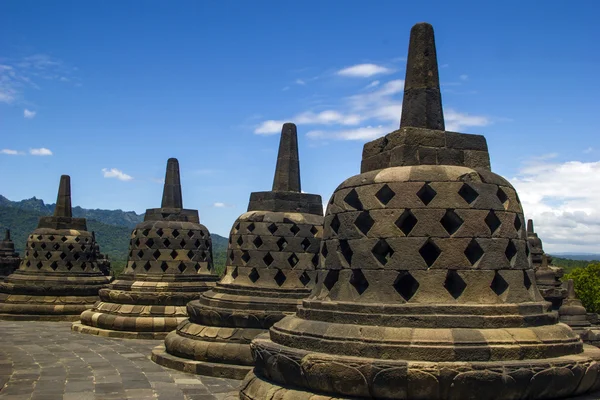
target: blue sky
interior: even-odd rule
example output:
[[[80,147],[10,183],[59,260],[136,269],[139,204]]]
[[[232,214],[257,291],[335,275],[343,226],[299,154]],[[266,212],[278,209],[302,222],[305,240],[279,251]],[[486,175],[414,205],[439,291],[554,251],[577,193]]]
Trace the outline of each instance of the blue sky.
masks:
[[[525,202],[526,217],[533,217],[548,251],[600,251],[600,149],[598,123],[600,86],[597,17],[600,7],[596,1],[560,2],[514,1],[492,2],[468,1],[437,2],[363,1],[204,1],[52,2],[7,0],[0,3],[0,193],[13,201],[34,196],[54,203],[60,174],[71,174],[74,203],[83,207],[142,211],[159,206],[166,160],[171,156],[180,159],[185,207],[199,209],[203,223],[212,231],[226,236],[235,218],[246,209],[250,192],[271,189],[281,122],[290,121],[298,124],[303,190],[322,195],[325,203],[339,182],[359,172],[362,144],[395,129],[399,123],[409,30],[415,22],[429,21],[435,28],[447,128],[487,136],[494,171],[512,180]]]

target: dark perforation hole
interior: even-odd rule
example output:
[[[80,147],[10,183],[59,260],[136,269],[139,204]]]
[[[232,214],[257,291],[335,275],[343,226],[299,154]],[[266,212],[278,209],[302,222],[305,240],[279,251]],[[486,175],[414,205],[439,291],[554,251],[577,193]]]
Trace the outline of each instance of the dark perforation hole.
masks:
[[[250,259],[251,258],[249,252],[247,251],[243,251],[241,257],[244,264],[248,263],[248,262]]]
[[[131,267],[132,270],[135,270],[137,267],[136,263],[134,262],[132,262]]]
[[[287,279],[285,275],[281,270],[282,269],[278,269],[278,270],[275,276],[274,275],[274,280],[275,280],[278,286],[282,286],[283,284],[286,280]]]
[[[384,205],[387,205],[392,199],[395,195],[395,192],[386,184],[384,184],[384,185],[375,195],[378,200]]]
[[[64,252],[61,252],[60,257],[63,261],[67,256]]]
[[[185,240],[182,239],[180,243],[180,247],[183,248],[184,248],[186,244]]]
[[[354,224],[362,234],[366,236],[370,230],[373,226],[375,222],[370,215],[369,211],[364,211],[359,214],[357,218],[355,219]]]
[[[363,206],[355,189],[353,189],[344,197],[344,202],[357,210],[362,210]]]
[[[411,211],[410,209],[406,209],[396,221],[395,223],[398,228],[407,236],[412,230],[418,221]]]
[[[292,254],[287,260],[289,264],[292,268],[296,266],[298,264],[299,260],[299,259],[295,253],[292,253]],[[266,255],[270,256],[270,252]]]
[[[80,265],[81,270],[85,270],[87,266],[87,264],[88,263],[84,262]]]
[[[151,265],[149,261],[146,261],[143,266],[144,270],[147,272],[151,269]]]
[[[252,232],[254,231],[255,227],[254,223],[250,223],[247,227],[247,231],[251,233]]]
[[[319,231],[317,227],[313,225],[310,230],[310,233],[314,236],[316,236]]]
[[[170,254],[171,258],[174,259],[177,257],[178,253],[176,250],[172,250],[172,252]]]
[[[240,227],[240,223],[238,222],[234,227],[235,232],[237,233],[238,230],[239,232]]]
[[[38,235],[37,238],[39,240],[40,240],[44,237],[42,235]]]
[[[76,251],[73,255],[73,257],[76,261],[77,260],[81,257],[79,253],[77,252]]]
[[[199,233],[201,238],[204,238],[206,235],[206,233],[202,230],[200,230]]]
[[[269,251],[263,258],[263,260],[267,266],[269,266],[273,263],[274,259],[272,255],[271,255]],[[290,262],[289,260],[288,258],[288,262]],[[290,258],[291,260],[291,257]]]
[[[166,272],[168,270],[169,266],[165,261],[163,261],[160,266],[161,270],[164,272]],[[146,270],[147,272],[150,268],[150,263],[148,262],[147,261],[144,267]]]
[[[187,254],[188,259],[192,260],[194,256],[194,252],[191,250],[189,250]]]
[[[451,209],[447,209],[446,213],[445,213],[440,222],[444,228],[448,233],[448,234],[453,235],[461,227],[464,222],[462,218]]]
[[[196,239],[195,243],[194,241],[194,246],[196,247],[200,247],[201,243],[202,242],[198,239]]]
[[[36,246],[36,243],[34,242],[31,243],[31,247],[33,250]]]
[[[82,251],[85,251],[86,250],[86,246],[84,245],[82,245],[81,248]]]
[[[198,272],[199,271],[201,267],[200,265],[196,263],[193,267],[196,272]],[[210,270],[210,266],[208,265],[207,264],[207,269]]]
[[[82,240],[78,237],[76,237],[75,240],[77,243],[81,241]]]
[[[156,232],[159,237],[162,237],[164,233],[162,229],[163,228],[158,228]]]
[[[238,272],[238,267],[235,267],[232,272],[231,275],[233,279],[236,279],[237,278],[239,273]]]
[[[352,273],[350,280],[350,284],[355,288],[359,295],[362,295],[367,289],[369,285],[369,284],[366,278],[360,269],[354,269],[353,268]]]
[[[287,242],[285,239],[286,238],[281,237],[277,242],[276,244],[277,244],[279,251],[283,251],[287,246],[288,243]]]
[[[182,262],[180,262],[178,266],[179,271],[182,273],[186,270],[187,266]]]
[[[203,250],[200,254],[200,257],[202,261],[207,261],[207,253],[204,251]]]
[[[335,215],[332,219],[330,225],[331,228],[333,232],[338,233],[340,227],[340,223],[339,219],[337,215]]]
[[[150,230],[149,229],[145,229],[142,231],[142,235],[146,237],[149,235]],[[133,233],[135,234],[138,232],[136,231]]]
[[[158,260],[161,254],[159,250],[158,249],[154,251],[153,254],[152,254],[155,260]]]
[[[234,256],[234,252],[231,250],[229,250],[228,253],[229,253],[228,255],[231,262],[233,262],[235,257]]]
[[[331,291],[331,290],[338,280],[339,278],[339,270],[329,270],[323,282],[323,283],[328,290]]]
[[[43,267],[43,263],[40,261],[38,261],[36,265],[38,269],[41,269]]]
[[[328,252],[327,245],[326,243],[323,243],[321,247],[321,253],[323,257],[327,257]]]
[[[311,261],[313,266],[316,268],[318,266],[319,262],[319,256],[318,254],[314,254],[314,256],[313,256]]]
[[[60,245],[57,243],[56,242],[53,246],[54,251],[55,250],[59,250],[60,249]]]
[[[397,277],[393,285],[394,288],[397,292],[405,301],[409,301],[413,297],[417,291],[419,287],[419,283],[410,273],[406,272],[401,272]]]
[[[49,236],[49,241],[54,241],[55,237],[52,235]]]
[[[263,242],[260,236],[257,236],[253,241],[254,246],[258,249],[259,248],[263,245]]]
[[[532,285],[532,283],[527,272],[528,271],[523,270],[524,285],[527,290],[529,290]]]
[[[504,204],[508,201],[508,197],[506,193],[502,190],[499,186],[496,194],[501,203]]]
[[[29,261],[28,261],[25,263],[27,267],[30,267],[31,266],[31,262]]]
[[[500,219],[498,218],[493,210],[490,210],[485,219],[485,222],[489,229],[491,234],[494,234],[497,230],[500,227],[501,223]]]
[[[499,296],[503,294],[508,288],[508,284],[498,271],[495,271],[495,274],[490,286],[491,289]]]
[[[425,183],[417,193],[417,195],[424,205],[428,205],[435,197],[438,193],[427,183]]]
[[[426,263],[428,267],[431,267],[435,262],[441,253],[441,251],[437,245],[429,238],[426,243],[420,248],[419,252],[421,256]]]
[[[134,242],[136,247],[138,247],[140,244],[140,239],[138,238],[136,238],[135,242]]]
[[[67,241],[68,240],[64,235],[61,239],[61,240],[63,243]]]
[[[292,219],[286,218],[284,216],[283,221],[283,223],[294,223],[294,221],[290,220]]]
[[[39,246],[43,249],[45,249],[47,247],[46,243],[41,243],[41,246]]]
[[[277,231],[278,227],[275,223],[271,223],[267,228],[271,234],[273,234]]]
[[[239,245],[237,246],[242,246],[243,244],[243,240],[242,236],[239,236],[236,242]]]
[[[330,199],[328,204],[331,205],[335,204],[334,203],[334,196],[332,195]]]
[[[175,238],[177,238],[180,234],[178,230],[176,229],[175,228],[172,232],[172,236]]]
[[[476,240],[477,239],[472,239],[465,250],[464,253],[467,258],[472,266],[476,264],[481,258],[484,254],[484,251]]]
[[[466,288],[466,284],[457,272],[456,270],[448,270],[444,284],[445,289],[449,292],[454,299],[458,299],[462,294]]]
[[[58,265],[56,261],[55,261],[50,264],[50,268],[54,270],[55,272],[58,267]]]
[[[51,252],[47,252],[45,255],[45,257],[48,261],[52,256],[52,253]]]
[[[297,235],[300,230],[300,228],[295,224],[293,224],[291,228],[290,229],[290,230],[294,236]]]
[[[384,239],[380,239],[371,250],[372,253],[375,257],[382,265],[386,265],[389,260],[393,255],[394,251]]]
[[[231,246],[232,243],[232,236],[230,236],[228,242]]]
[[[74,247],[75,248],[73,244],[70,244],[67,248],[71,251],[73,251]]]
[[[34,258],[37,258],[39,255],[40,254],[36,251],[35,250],[33,254]]]
[[[252,269],[249,275],[249,279],[254,283],[260,278],[260,276],[256,268],[252,268]]]
[[[526,257],[528,258],[530,254],[530,250],[528,242],[525,247],[525,249]]]
[[[144,254],[143,250],[139,250],[137,253],[138,258],[142,258]]]
[[[521,221],[520,216],[517,214],[515,214],[514,226],[516,231],[519,233],[523,225]]]
[[[302,248],[305,252],[309,248],[311,243],[309,239],[307,238],[305,238],[301,243]]]
[[[300,276],[299,279],[304,286],[305,286],[309,283],[311,279],[309,275],[308,275],[305,270]]]
[[[163,242],[164,246],[168,248],[169,246],[170,248],[171,243],[169,239],[167,238],[163,240]]]
[[[512,240],[510,240],[505,250],[505,255],[509,262],[511,262],[516,255],[517,253],[517,249],[515,245]]]
[[[151,248],[154,244],[154,240],[152,238],[148,238],[145,243],[148,248]]]
[[[73,268],[73,264],[71,262],[67,262],[66,264],[67,270],[71,270]]]
[[[187,235],[190,239],[194,236],[194,231],[192,230],[188,230]]]
[[[344,258],[348,264],[349,265],[351,265],[352,260],[353,252],[350,246],[349,245],[347,240],[341,240],[339,241],[340,251],[341,253]]]

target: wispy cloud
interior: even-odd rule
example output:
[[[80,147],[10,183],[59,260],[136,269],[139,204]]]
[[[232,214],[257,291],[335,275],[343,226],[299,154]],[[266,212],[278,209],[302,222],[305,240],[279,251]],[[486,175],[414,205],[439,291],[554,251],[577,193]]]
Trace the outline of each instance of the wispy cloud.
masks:
[[[52,151],[46,148],[33,148],[29,150],[29,152],[30,154],[36,156],[49,156],[53,155]]]
[[[32,119],[36,116],[37,112],[36,111],[32,111],[27,109],[24,109],[24,118],[28,119]]]
[[[368,89],[373,88],[379,86],[380,82],[379,80],[374,80],[376,81],[373,81],[366,86],[365,85],[365,89]]]
[[[127,174],[122,171],[115,168],[107,169],[109,168],[103,168],[102,170],[104,178],[115,178],[122,181],[129,181],[133,179],[133,177]]]
[[[463,74],[459,76],[459,79],[463,81],[469,80],[468,79],[468,75],[464,74]]]
[[[306,85],[306,82],[304,80],[300,79],[296,79],[295,83],[299,85]]]
[[[367,78],[375,75],[382,74],[388,74],[394,72],[392,69],[382,66],[370,63],[366,63],[364,64],[359,64],[344,68],[338,71],[337,70],[337,75],[346,77]]]
[[[18,155],[23,154],[23,153],[16,150],[10,149],[1,149],[0,152],[0,154],[11,155]]]
[[[585,154],[589,154],[593,152],[595,150],[593,149],[595,148],[589,147],[582,152]]]
[[[212,207],[217,208],[231,208],[235,206],[221,202],[214,202],[212,205]]]

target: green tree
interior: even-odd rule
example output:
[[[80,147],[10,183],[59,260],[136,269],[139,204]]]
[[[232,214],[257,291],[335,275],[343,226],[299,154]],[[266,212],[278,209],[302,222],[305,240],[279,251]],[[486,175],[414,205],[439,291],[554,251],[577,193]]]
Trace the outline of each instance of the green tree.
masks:
[[[593,263],[595,264],[590,264],[584,268],[578,268],[569,273],[564,276],[563,280],[572,279],[574,283],[574,287],[576,294],[581,301],[588,312],[596,313],[600,313],[600,263]]]

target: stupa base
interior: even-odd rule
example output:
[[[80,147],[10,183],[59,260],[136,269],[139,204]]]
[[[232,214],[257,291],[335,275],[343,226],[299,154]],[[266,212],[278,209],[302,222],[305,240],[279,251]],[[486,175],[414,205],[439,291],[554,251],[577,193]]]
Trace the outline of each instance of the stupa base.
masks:
[[[584,351],[579,354],[544,359],[516,361],[432,362],[374,359],[333,355],[304,351],[298,355],[298,350],[282,348],[277,354],[269,352],[263,345],[268,339],[261,337],[254,341],[257,357],[257,367],[244,380],[240,394],[242,400],[292,399],[297,400],[360,399],[364,398],[389,399],[473,399],[482,400],[551,399],[574,397],[600,390],[600,349],[584,344]],[[300,362],[286,362],[286,360],[296,359],[301,354]]]
[[[153,349],[151,357],[152,361],[162,366],[188,373],[224,378],[235,379],[242,380],[250,372],[253,367],[245,365],[240,365],[217,363],[213,363],[204,361],[192,360],[175,356],[168,353],[164,345],[160,345]]]
[[[93,307],[97,298],[87,299],[88,303],[86,305],[84,300],[77,304],[60,302],[57,297],[51,296],[37,298],[37,295],[34,301],[27,303],[0,303],[0,320],[27,321],[77,321],[81,313]],[[77,301],[77,297],[68,297],[73,301]]]
[[[134,339],[163,340],[170,332],[143,332],[123,331],[111,330],[88,326],[81,323],[78,315],[77,319],[71,320],[76,322],[74,322],[71,327],[71,331],[111,338]]]

